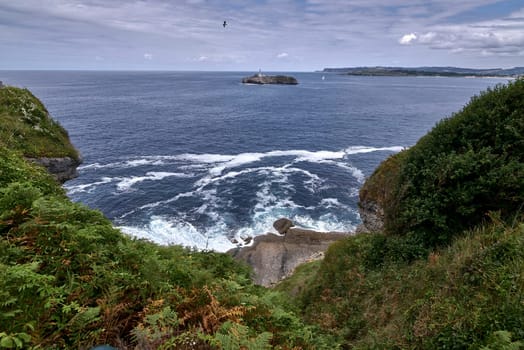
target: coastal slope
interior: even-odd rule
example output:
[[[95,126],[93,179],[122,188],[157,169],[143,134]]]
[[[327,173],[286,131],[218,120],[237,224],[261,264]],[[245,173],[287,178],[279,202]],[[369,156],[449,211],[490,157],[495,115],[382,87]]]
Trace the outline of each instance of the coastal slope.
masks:
[[[460,111],[440,122],[414,146],[386,159],[365,183],[360,192],[360,209],[363,222],[362,233],[336,242],[330,246],[323,261],[307,264],[277,288],[293,295],[305,318],[337,337],[344,348],[371,349],[489,349],[520,348],[524,342],[524,219],[522,207],[524,196],[524,78],[504,85],[500,85],[476,96]]]

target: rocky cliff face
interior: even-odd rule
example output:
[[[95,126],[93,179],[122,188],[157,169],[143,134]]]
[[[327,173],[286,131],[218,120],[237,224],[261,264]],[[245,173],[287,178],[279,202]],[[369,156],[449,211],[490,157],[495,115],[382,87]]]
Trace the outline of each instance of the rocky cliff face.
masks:
[[[82,160],[80,159],[77,160],[70,157],[52,158],[48,158],[45,157],[41,158],[28,158],[26,159],[42,166],[46,168],[49,173],[51,173],[58,182],[63,183],[74,178],[78,177],[77,167],[81,164]]]
[[[396,195],[393,189],[397,188],[397,184],[399,177],[401,160],[403,156],[403,152],[391,156],[381,163],[370,177],[366,180],[359,193],[359,212],[362,222],[357,229],[355,233],[374,232],[385,232],[386,213],[385,208],[390,208],[396,205]]]
[[[296,78],[289,76],[278,75],[274,76],[270,76],[259,74],[249,77],[243,78],[242,83],[255,84],[278,84],[295,85],[299,83]]]
[[[362,223],[357,227],[356,231],[357,235],[359,233],[380,232],[383,231],[384,225],[384,210],[381,205],[374,201],[370,200],[363,200],[359,202],[359,213]]]
[[[228,252],[238,260],[245,262],[253,268],[254,274],[253,278],[255,283],[264,286],[268,287],[272,286],[283,279],[291,275],[297,266],[305,262],[321,258],[331,243],[348,236],[344,233],[331,233],[319,232],[295,228],[289,228],[285,235],[268,234],[256,237],[253,244],[249,247],[237,248]]]

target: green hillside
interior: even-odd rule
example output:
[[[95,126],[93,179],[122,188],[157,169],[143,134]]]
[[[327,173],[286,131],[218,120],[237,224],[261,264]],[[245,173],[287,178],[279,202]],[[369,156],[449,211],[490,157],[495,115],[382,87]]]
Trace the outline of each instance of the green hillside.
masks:
[[[361,189],[361,200],[373,201],[384,208],[385,232],[358,235],[333,244],[322,263],[303,267],[295,276],[281,284],[280,289],[296,296],[304,317],[337,337],[344,348],[367,349],[524,349],[524,80],[519,80],[504,86],[498,86],[475,97],[463,110],[440,122],[412,148],[386,159]]]
[[[27,157],[37,158],[40,157],[63,157],[68,156],[78,161],[78,153],[70,142],[67,132],[55,121],[50,117],[48,112],[44,106],[29,90],[12,87],[2,87],[0,90],[0,144],[9,148],[19,150]]]

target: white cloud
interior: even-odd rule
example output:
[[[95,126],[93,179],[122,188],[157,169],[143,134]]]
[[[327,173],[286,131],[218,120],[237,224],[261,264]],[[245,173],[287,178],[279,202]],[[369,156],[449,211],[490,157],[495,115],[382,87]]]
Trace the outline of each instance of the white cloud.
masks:
[[[284,52],[280,53],[277,55],[277,58],[282,59],[280,58],[285,58],[289,56],[288,53]]]
[[[408,45],[412,43],[413,41],[417,39],[417,35],[414,33],[410,33],[410,34],[403,35],[401,39],[399,39],[399,43],[403,45]]]
[[[146,53],[143,55],[144,59],[148,60],[152,60],[153,59],[153,55],[149,53]]]
[[[205,56],[201,56],[196,59],[196,60],[200,62],[208,61],[209,59],[209,57]]]
[[[415,44],[428,47],[431,49],[448,50],[453,54],[471,53],[483,56],[502,56],[506,57],[513,56],[518,57],[523,55],[524,39],[524,9],[520,9],[507,16],[498,19],[478,21],[471,21],[467,23],[451,24],[442,24],[431,26],[426,26],[426,32],[405,34],[398,42],[402,44]]]

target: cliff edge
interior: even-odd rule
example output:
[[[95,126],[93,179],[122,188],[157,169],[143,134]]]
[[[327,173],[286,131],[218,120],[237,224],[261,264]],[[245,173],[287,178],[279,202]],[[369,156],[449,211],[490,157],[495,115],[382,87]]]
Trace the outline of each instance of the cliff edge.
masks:
[[[82,159],[79,153],[72,144],[66,131],[59,123],[52,119],[49,113],[41,101],[28,90],[2,85],[0,89],[0,144],[19,152],[28,160],[45,167],[57,180],[62,183],[77,176],[76,170]]]

